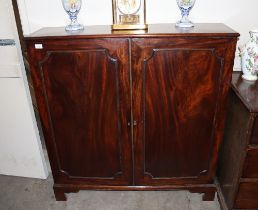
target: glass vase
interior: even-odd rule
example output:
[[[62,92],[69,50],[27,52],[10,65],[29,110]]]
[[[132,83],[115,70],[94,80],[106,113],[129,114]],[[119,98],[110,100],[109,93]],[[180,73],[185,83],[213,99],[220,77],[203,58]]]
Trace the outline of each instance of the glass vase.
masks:
[[[181,12],[182,17],[181,20],[179,20],[176,24],[177,27],[187,28],[192,27],[195,25],[190,21],[188,17],[189,15],[190,10],[192,9],[195,3],[195,0],[177,0],[177,3],[179,8]]]
[[[65,27],[65,30],[68,31],[75,31],[82,30],[84,29],[83,25],[79,24],[77,20],[77,16],[81,8],[81,0],[62,0],[63,7],[64,9],[67,13],[68,14],[71,21],[70,24]]]

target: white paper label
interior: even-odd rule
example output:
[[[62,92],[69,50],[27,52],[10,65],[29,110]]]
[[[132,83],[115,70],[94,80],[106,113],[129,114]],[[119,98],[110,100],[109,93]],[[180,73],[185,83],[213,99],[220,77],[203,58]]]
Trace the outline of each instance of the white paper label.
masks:
[[[35,49],[43,49],[43,45],[41,44],[35,44]]]

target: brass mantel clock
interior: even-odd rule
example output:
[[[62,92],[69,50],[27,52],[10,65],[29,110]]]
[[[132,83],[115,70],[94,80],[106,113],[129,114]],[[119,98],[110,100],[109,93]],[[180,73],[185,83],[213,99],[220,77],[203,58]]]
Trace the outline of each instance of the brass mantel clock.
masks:
[[[113,2],[113,22],[112,29],[115,30],[126,30],[143,29],[147,29],[146,18],[145,0],[112,0]]]

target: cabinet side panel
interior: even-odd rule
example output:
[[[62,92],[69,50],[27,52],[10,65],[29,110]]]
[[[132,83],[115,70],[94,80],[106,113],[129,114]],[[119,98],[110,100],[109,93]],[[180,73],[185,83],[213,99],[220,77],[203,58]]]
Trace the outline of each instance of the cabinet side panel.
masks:
[[[241,175],[241,172],[245,155],[245,150],[247,143],[247,133],[249,125],[250,115],[245,107],[232,90],[230,92],[230,98],[228,108],[228,112],[226,120],[224,137],[223,139],[219,157],[218,172],[218,178],[224,197],[229,208],[233,207],[236,192],[238,189],[238,182]]]

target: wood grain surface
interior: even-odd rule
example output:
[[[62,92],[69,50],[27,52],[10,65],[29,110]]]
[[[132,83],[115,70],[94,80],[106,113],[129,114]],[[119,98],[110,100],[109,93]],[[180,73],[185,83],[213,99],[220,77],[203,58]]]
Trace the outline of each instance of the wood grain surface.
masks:
[[[258,209],[258,172],[257,168],[258,160],[258,149],[256,136],[257,136],[257,113],[254,108],[256,106],[255,95],[257,91],[257,83],[243,80],[240,73],[233,73],[232,86],[228,109],[227,121],[225,129],[225,133],[220,153],[218,168],[218,179],[220,183],[222,194],[220,192],[219,196],[225,197],[221,201],[225,200],[228,209]]]
[[[221,107],[216,103],[221,103],[222,97],[219,91],[221,86],[226,84],[221,82],[224,69],[228,61],[224,59],[225,55],[225,44],[228,40],[199,39],[198,44],[195,40],[182,38],[158,39],[159,38],[149,40],[136,38],[132,42],[133,86],[133,102],[134,120],[138,122],[134,130],[134,138],[136,155],[135,163],[136,169],[136,183],[145,185],[152,184],[158,184],[207,183],[211,182],[215,172],[211,159],[216,158],[212,155],[215,150],[214,146],[218,132],[216,125],[217,121],[224,120],[219,115]]]
[[[218,152],[222,138],[224,126],[226,101],[230,83],[236,44],[238,34],[223,24],[197,24],[195,28],[183,31],[169,24],[158,24],[150,26],[148,31],[111,32],[109,26],[90,26],[78,34],[68,34],[61,28],[45,28],[26,38],[31,71],[40,115],[54,179],[54,189],[57,200],[66,200],[64,193],[75,192],[81,189],[136,190],[188,189],[192,192],[204,193],[203,200],[213,200],[216,189],[214,181]]]
[[[127,185],[132,182],[132,169],[130,135],[130,129],[127,124],[130,119],[131,110],[130,105],[130,89],[129,85],[130,79],[129,69],[127,65],[128,61],[128,40],[115,40],[115,44],[109,40],[105,41],[91,40],[90,45],[86,43],[80,43],[80,49],[75,47],[71,50],[69,46],[72,43],[46,43],[44,50],[42,50],[39,61],[35,61],[36,68],[32,73],[35,85],[38,90],[38,101],[44,101],[44,104],[39,102],[39,107],[43,124],[44,131],[48,134],[45,138],[50,149],[55,163],[53,173],[56,180],[63,179],[64,181],[71,180],[77,181],[82,179],[84,183],[91,184],[93,180],[106,184],[112,184]],[[58,44],[59,48],[57,50],[54,44]],[[123,53],[117,54],[121,49]]]

